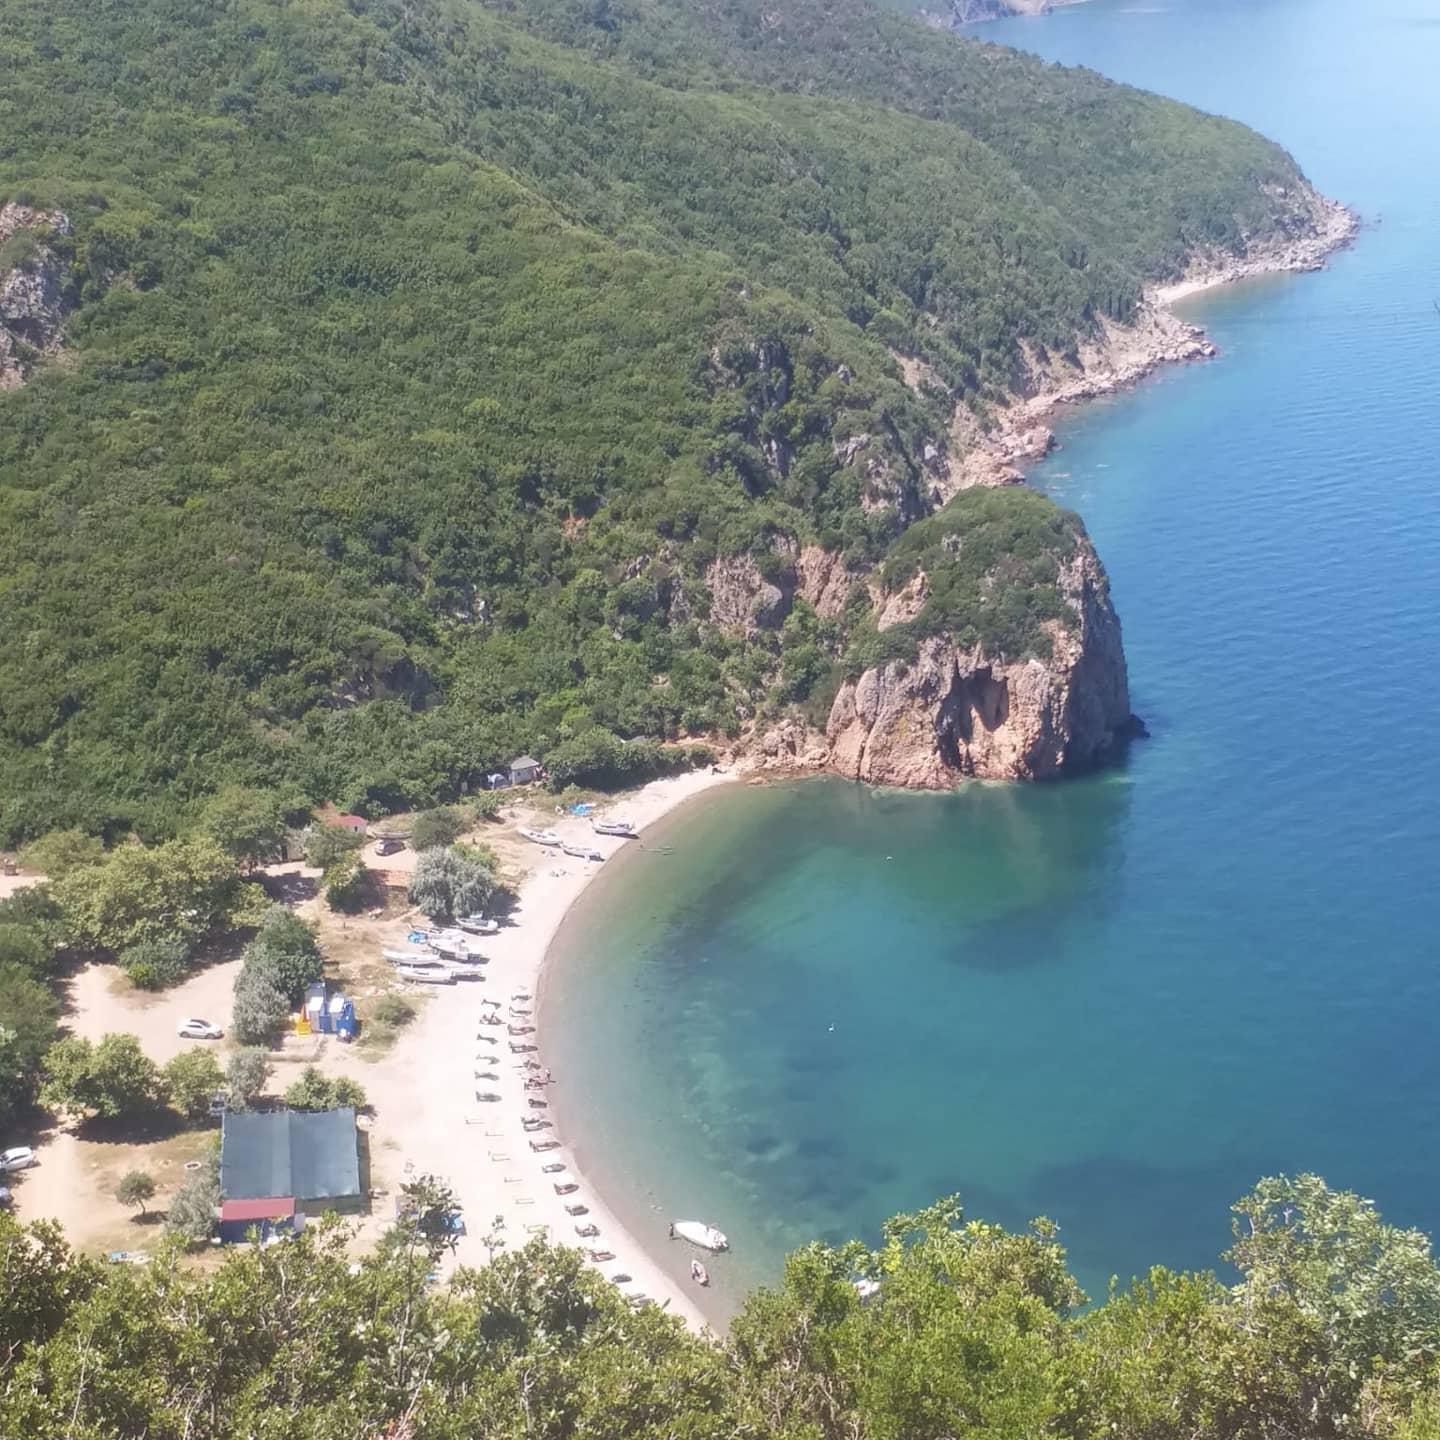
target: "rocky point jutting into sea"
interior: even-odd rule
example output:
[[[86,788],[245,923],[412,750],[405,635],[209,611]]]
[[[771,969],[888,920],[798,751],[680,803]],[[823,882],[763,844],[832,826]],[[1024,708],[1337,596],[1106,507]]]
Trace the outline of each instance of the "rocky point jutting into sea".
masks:
[[[1059,605],[1030,653],[1008,654],[933,624],[903,653],[863,667],[840,683],[822,729],[793,718],[752,729],[738,748],[759,769],[829,771],[867,783],[942,790],[967,779],[1048,779],[1085,769],[1111,758],[1144,724],[1131,713],[1124,647],[1103,564],[1078,521],[1073,522],[1070,553],[1058,556],[1052,582]],[[1023,466],[1048,454],[1056,440],[1046,421],[1057,409],[1127,388],[1167,363],[1215,358],[1218,351],[1202,329],[1175,316],[1167,305],[1199,290],[1260,274],[1313,270],[1353,237],[1359,221],[1348,208],[1308,188],[1290,198],[1290,223],[1284,234],[1241,254],[1198,251],[1178,282],[1152,290],[1127,324],[1100,318],[1093,336],[1068,358],[1026,350],[1027,372],[1016,380],[1013,403],[995,409],[981,423],[958,405],[948,438],[926,454],[928,490],[911,504],[937,510],[967,489],[1023,484]],[[886,583],[886,567],[856,575],[829,551],[782,540],[775,545],[778,564],[764,577],[749,556],[717,561],[707,576],[713,599],[711,618],[732,630],[780,627],[798,595],[826,619],[842,615],[857,585],[864,589],[871,624],[883,636],[924,616],[933,580],[922,568],[896,587]],[[896,356],[907,382],[917,390],[934,379],[920,362]],[[984,583],[995,584],[1008,561],[1002,557]],[[964,541],[954,535],[944,548],[957,555]],[[891,482],[877,467],[877,483]]]

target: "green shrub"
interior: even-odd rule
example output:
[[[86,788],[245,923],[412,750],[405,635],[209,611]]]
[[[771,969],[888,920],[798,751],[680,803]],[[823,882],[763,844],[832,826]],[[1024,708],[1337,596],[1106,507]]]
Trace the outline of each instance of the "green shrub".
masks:
[[[455,807],[444,807],[420,812],[413,821],[412,843],[415,850],[420,851],[453,844],[468,829],[468,822],[463,811]]]
[[[192,959],[189,947],[182,940],[149,940],[132,946],[121,952],[119,962],[136,988],[154,991],[167,989],[188,978],[192,968]]]

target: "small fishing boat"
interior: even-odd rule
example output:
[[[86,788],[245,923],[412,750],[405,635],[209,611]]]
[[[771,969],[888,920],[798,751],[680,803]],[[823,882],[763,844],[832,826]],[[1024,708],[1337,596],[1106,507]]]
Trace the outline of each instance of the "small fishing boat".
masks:
[[[625,838],[638,838],[638,833],[630,823],[619,819],[609,821],[596,819],[592,821],[592,830],[597,834]]]
[[[556,1194],[562,1196],[576,1193],[579,1188],[578,1184],[572,1183],[556,1183],[553,1187]]]
[[[600,1232],[597,1226],[591,1222],[584,1225],[578,1225],[574,1227],[576,1235],[582,1238],[592,1238],[598,1236]]]
[[[408,949],[383,948],[381,952],[382,958],[393,964],[426,963],[431,957],[431,953],[428,948],[416,946]]]
[[[589,1213],[587,1206],[582,1203],[576,1203],[570,1204],[565,1207],[567,1214],[573,1217],[577,1217],[585,1215]]]
[[[602,1263],[612,1261],[615,1259],[614,1253],[606,1250],[592,1250],[587,1251],[589,1259],[595,1263]]]
[[[439,966],[421,965],[396,965],[397,976],[413,983],[452,985],[456,984],[456,977],[452,972]]]
[[[508,1025],[507,1029],[509,1034],[515,1036],[525,1035],[535,1033],[535,1025],[522,1024],[520,1025]]]
[[[476,935],[492,935],[499,932],[499,922],[495,919],[479,915],[471,915],[458,918],[455,923],[459,928],[469,934]]]
[[[605,858],[602,853],[589,847],[567,843],[561,845],[562,853],[570,857],[590,861],[600,861]]]
[[[568,1167],[562,1162],[555,1162],[542,1166],[542,1173],[550,1174],[561,1173]]]
[[[709,1283],[709,1276],[705,1266],[697,1259],[692,1259],[690,1267],[691,1278],[702,1287],[707,1287]]]
[[[538,1153],[554,1150],[560,1148],[560,1142],[552,1137],[542,1139],[530,1139],[529,1144],[531,1151]]]
[[[676,1221],[671,1224],[671,1236],[684,1239],[705,1249],[715,1252],[726,1251],[729,1247],[727,1237],[715,1227],[703,1222],[691,1221]]]
[[[522,1116],[521,1121],[523,1129],[528,1132],[533,1133],[546,1129],[553,1128],[553,1122],[548,1119],[538,1117]]]
[[[538,830],[527,828],[519,828],[518,833],[524,838],[544,847],[558,847],[561,843],[560,837],[551,830]]]
[[[487,1102],[498,1102],[502,1100],[502,1095],[497,1092],[489,1091],[476,1091],[476,1100]]]

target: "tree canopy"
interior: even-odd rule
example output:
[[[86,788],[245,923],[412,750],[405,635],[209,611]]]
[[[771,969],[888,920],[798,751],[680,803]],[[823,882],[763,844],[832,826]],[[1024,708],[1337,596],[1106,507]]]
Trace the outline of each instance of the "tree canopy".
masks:
[[[1107,1440],[1432,1440],[1440,1407],[1440,1323],[1430,1302],[1438,1272],[1424,1237],[1386,1225],[1369,1203],[1307,1176],[1266,1181],[1235,1208],[1237,1281],[1160,1270],[1086,1309],[1052,1225],[1040,1220],[1020,1234],[965,1216],[953,1200],[888,1223],[878,1244],[810,1245],[790,1257],[779,1285],[750,1296],[724,1339],[700,1338],[654,1307],[636,1309],[574,1250],[490,1236],[491,1262],[432,1285],[431,1270],[454,1242],[455,1194],[432,1176],[406,1182],[398,1219],[380,1246],[357,1262],[340,1227],[314,1225],[290,1245],[233,1250],[219,1266],[193,1267],[168,1250],[144,1268],[101,1266],[72,1254],[54,1226],[0,1220],[0,1388],[7,1433],[48,1440],[144,1435],[160,1440],[424,1435],[429,1440],[686,1437],[690,1440]],[[205,1239],[213,1229],[214,1176],[205,1172],[170,1199],[169,1219],[185,1239]]]
[[[328,800],[370,816],[452,801],[518,753],[556,754],[580,782],[663,753],[617,742],[731,734],[763,708],[806,702],[845,648],[847,621],[782,655],[777,632],[713,619],[715,562],[745,556],[767,576],[801,545],[821,545],[859,577],[934,503],[954,450],[953,413],[972,418],[1023,385],[1031,358],[1069,355],[1201,247],[1238,250],[1294,223],[1305,184],[1288,155],[1242,127],[1103,80],[942,34],[862,0],[477,0],[139,1],[6,0],[0,36],[0,197],[62,208],[74,232],[45,239],[64,272],[67,356],[0,394],[0,602],[20,643],[0,655],[0,841],[71,830],[156,840],[199,827],[233,865],[274,854],[277,804]],[[91,930],[113,949],[152,937],[139,914],[98,898]],[[1027,639],[1029,577],[1003,572],[998,641]],[[168,913],[163,875],[137,875],[120,848],[101,867],[100,896],[131,880],[157,892],[145,914]]]

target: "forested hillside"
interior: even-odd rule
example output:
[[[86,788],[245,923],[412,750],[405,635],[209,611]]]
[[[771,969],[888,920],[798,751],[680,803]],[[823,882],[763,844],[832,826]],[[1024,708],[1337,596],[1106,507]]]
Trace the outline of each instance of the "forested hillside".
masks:
[[[1303,180],[1283,152],[1242,128],[1103,81],[937,33],[859,0],[515,0],[223,0],[0,0],[0,291],[14,359],[0,403],[0,842],[64,827],[165,836],[227,780],[373,813],[442,799],[512,754],[596,735],[732,734],[758,713],[822,698],[845,665],[852,607],[821,618],[798,603],[784,629],[711,623],[713,562],[736,555],[773,569],[777,542],[821,546],[853,580],[947,495],[955,410],[978,414],[1017,383],[1025,352],[1065,354],[1199,246],[1240,248],[1296,221]],[[43,292],[65,316],[53,346],[13,296]],[[1000,582],[993,597],[1006,616],[1031,609]],[[1049,530],[1020,505],[1010,521],[1020,536]],[[923,363],[908,386],[896,356]]]
[[[1266,1181],[1235,1207],[1231,1279],[1158,1270],[1089,1311],[1046,1221],[1019,1235],[962,1215],[952,1202],[891,1222],[878,1248],[813,1246],[791,1257],[782,1287],[751,1298],[723,1344],[695,1336],[653,1307],[637,1311],[577,1254],[534,1241],[515,1250],[496,1232],[497,1258],[443,1287],[425,1280],[446,1242],[425,1208],[389,1232],[379,1252],[354,1265],[334,1231],[270,1248],[246,1247],[203,1271],[170,1254],[141,1269],[78,1259],[48,1225],[22,1228],[0,1213],[0,1435],[18,1440],[477,1440],[641,1440],[981,1440],[1434,1440],[1440,1429],[1435,1367],[1440,1341],[1440,1276],[1425,1235],[1386,1225],[1370,1203],[1305,1177]],[[855,1280],[868,1281],[872,1298],[862,1303]]]

